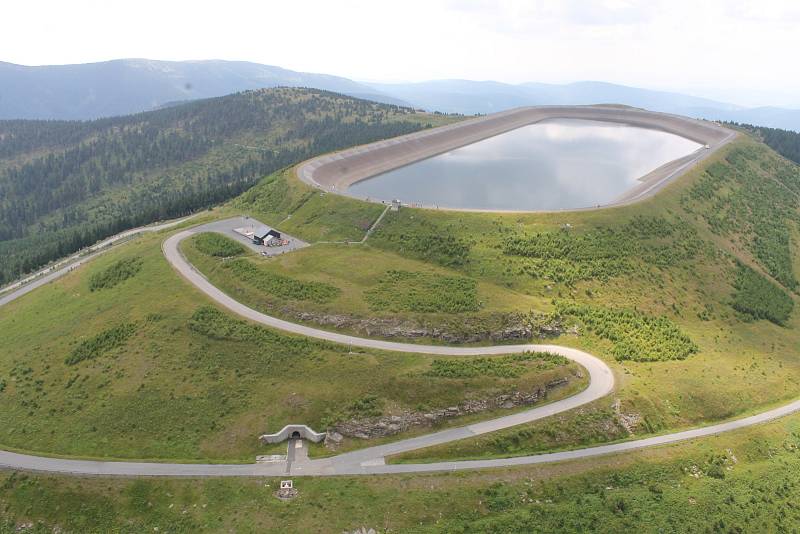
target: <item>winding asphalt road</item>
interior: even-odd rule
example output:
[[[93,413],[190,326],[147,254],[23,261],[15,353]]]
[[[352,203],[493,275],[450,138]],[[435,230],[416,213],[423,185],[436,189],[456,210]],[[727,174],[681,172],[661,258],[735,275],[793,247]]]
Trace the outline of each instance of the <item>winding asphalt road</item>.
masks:
[[[590,384],[586,389],[571,397],[508,416],[326,458],[292,462],[288,467],[288,474],[296,476],[348,475],[448,471],[546,463],[597,456],[628,451],[712,435],[766,422],[800,410],[800,400],[750,417],[680,432],[638,440],[560,452],[501,459],[428,463],[424,464],[385,464],[386,456],[470,437],[533,421],[575,408],[608,395],[614,389],[614,377],[609,367],[599,358],[575,349],[551,345],[509,345],[486,347],[460,347],[430,346],[361,338],[313,328],[265,315],[231,298],[212,284],[184,258],[179,249],[180,242],[194,234],[204,231],[219,231],[219,221],[178,232],[165,240],[162,246],[167,261],[189,282],[221,306],[249,320],[292,333],[363,348],[440,355],[465,356],[505,354],[529,350],[547,351],[560,354],[582,365],[589,372]],[[94,461],[44,457],[0,451],[0,468],[82,475],[195,477],[204,476],[286,476],[287,470],[286,462],[255,464],[182,464],[118,461]],[[6,294],[0,301],[0,306],[72,270],[76,264],[72,264]],[[179,224],[180,220],[136,231],[155,231]],[[100,250],[80,260],[86,261],[105,250]]]

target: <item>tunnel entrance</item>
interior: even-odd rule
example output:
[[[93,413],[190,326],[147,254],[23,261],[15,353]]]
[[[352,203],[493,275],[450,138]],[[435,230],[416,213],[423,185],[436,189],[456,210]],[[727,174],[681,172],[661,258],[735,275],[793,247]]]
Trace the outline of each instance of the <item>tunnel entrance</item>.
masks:
[[[261,443],[278,443],[290,439],[294,440],[299,439],[308,440],[315,443],[319,443],[325,439],[326,433],[322,433],[316,432],[307,426],[303,425],[292,424],[286,426],[278,432],[271,434],[265,434],[260,436]]]

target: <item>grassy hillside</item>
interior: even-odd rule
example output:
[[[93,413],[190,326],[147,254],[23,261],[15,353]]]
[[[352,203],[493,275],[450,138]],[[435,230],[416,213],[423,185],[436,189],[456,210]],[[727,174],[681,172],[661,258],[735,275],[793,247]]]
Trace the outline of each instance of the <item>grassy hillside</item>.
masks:
[[[733,122],[728,124],[749,134],[762,141],[783,156],[796,163],[800,164],[800,133],[796,131],[787,130]]]
[[[441,115],[418,114],[407,108],[378,104],[318,90],[281,88],[240,93],[129,116],[83,122],[59,121],[0,121],[0,284],[40,265],[129,227],[183,214],[224,201],[248,189],[266,174],[317,154],[406,133],[455,120]]]
[[[29,533],[175,532],[349,532],[365,526],[380,532],[424,533],[573,532],[791,532],[800,521],[796,504],[800,494],[800,417],[794,416],[777,422],[694,442],[577,462],[474,472],[364,477],[294,478],[300,496],[286,503],[272,496],[280,480],[272,478],[238,479],[139,479],[62,477],[19,473],[0,473],[0,534],[17,533],[17,527],[30,524]]]
[[[741,137],[652,199],[628,207],[575,213],[495,214],[402,209],[388,214],[364,246],[344,242],[360,240],[381,207],[311,190],[286,172],[275,173],[207,218],[246,213],[313,244],[309,249],[271,259],[253,256],[218,238],[199,237],[184,244],[185,253],[211,279],[237,298],[269,311],[410,317],[461,317],[490,312],[534,313],[577,331],[554,341],[594,352],[612,365],[619,383],[613,396],[557,417],[406,455],[400,461],[509,456],[640,437],[756,412],[797,397],[800,378],[800,315],[797,310],[800,273],[800,169],[756,140]],[[349,350],[252,326],[214,308],[170,269],[159,250],[164,235],[140,238],[0,311],[0,445],[63,454],[191,459],[249,459],[260,451],[253,438],[292,420],[323,426],[335,418],[442,406],[510,388],[532,388],[570,368],[518,370],[519,360],[449,359]],[[121,481],[86,483],[47,477],[5,478],[0,494],[12,518],[32,518],[81,530],[88,524],[112,528],[122,516],[131,528],[268,530],[296,524],[300,531],[368,526],[416,531],[630,530],[778,531],[798,521],[788,503],[796,498],[798,416],[695,443],[603,459],[485,473],[301,481],[301,498],[286,505],[270,497],[275,481]],[[46,503],[84,503],[83,517],[66,516]]]
[[[290,316],[307,313],[355,316],[449,320],[470,333],[495,324],[467,319],[505,313],[533,314],[578,332],[554,340],[606,357],[619,377],[615,396],[558,418],[411,455],[417,459],[506,455],[622,439],[729,418],[797,397],[799,331],[793,282],[798,264],[798,206],[786,192],[794,188],[799,170],[759,143],[742,138],[652,200],[624,208],[576,213],[512,215],[407,210],[388,214],[366,245],[323,243],[359,240],[381,207],[311,190],[286,173],[272,175],[211,218],[245,212],[315,244],[300,252],[271,259],[246,255],[223,261],[219,255],[238,254],[222,239],[184,244],[190,259],[226,291],[256,307]],[[346,414],[363,398],[378,394],[383,414],[442,405],[512,387],[529,388],[542,379],[531,373],[529,383],[480,374],[467,380],[445,380],[425,372],[426,358],[389,354],[348,354],[345,349],[249,329],[228,316],[203,313],[205,300],[168,269],[155,236],[127,246],[4,309],[0,319],[0,378],[5,382],[0,443],[7,446],[74,454],[187,458],[248,458],[257,451],[253,436],[295,419],[317,426],[330,423],[331,414]],[[227,398],[231,408],[220,408],[218,398]]]
[[[542,422],[431,451],[409,454],[412,459],[516,454],[624,438],[728,418],[798,396],[800,324],[795,308],[800,261],[800,214],[797,199],[800,169],[758,142],[743,137],[652,199],[628,207],[587,212],[540,214],[488,214],[406,209],[388,214],[365,246],[316,247],[275,260],[252,259],[262,271],[327,283],[342,290],[326,304],[298,300],[249,286],[230,274],[227,268],[193,255],[202,270],[229,292],[261,309],[353,314],[386,312],[371,310],[370,295],[380,295],[380,280],[392,271],[438,271],[450,277],[475,280],[479,287],[493,288],[493,296],[482,300],[488,307],[500,302],[519,312],[534,311],[579,329],[580,337],[564,336],[558,342],[577,346],[608,358],[617,369],[620,386],[614,398],[559,418],[559,422]],[[296,219],[290,208],[273,214],[268,207],[276,191],[287,193],[280,204],[288,206],[303,195],[293,190],[296,185],[285,175],[272,177],[234,202],[235,208],[272,222],[312,242],[315,238],[314,214],[324,206],[353,200],[315,194],[317,205]],[[351,218],[344,218],[354,231],[353,240],[359,237]],[[422,307],[426,299],[418,297],[412,306]],[[360,269],[350,269],[349,256]],[[463,311],[448,316],[464,317]]]
[[[517,291],[552,296],[556,313],[566,313],[583,331],[578,345],[616,360],[620,381],[615,403],[605,401],[574,414],[404,456],[404,460],[475,457],[520,454],[619,439],[693,425],[747,413],[779,401],[797,397],[800,366],[800,320],[796,311],[798,263],[800,255],[798,198],[794,192],[800,179],[800,170],[759,143],[742,139],[652,200],[625,208],[585,213],[491,217],[429,212],[425,219],[438,229],[459,229],[450,235],[465,242],[471,233],[486,237],[471,247],[461,270],[474,276],[478,274]],[[374,237],[373,246],[397,246],[413,214],[409,211],[390,217]],[[655,345],[653,325],[631,330],[631,322],[617,332],[621,312],[669,325],[663,332],[663,349]],[[674,353],[686,340],[697,349],[678,353],[681,359],[652,359],[653,355]],[[564,223],[572,224],[569,231],[559,230]]]
[[[453,343],[463,336],[475,336],[478,328],[483,334],[475,341],[486,342],[491,340],[491,331],[531,322],[530,312],[547,302],[460,274],[455,271],[366,246],[338,244],[321,244],[266,260],[252,253],[234,259],[217,257],[203,253],[199,246],[206,233],[182,244],[182,250],[192,264],[217,286],[252,307],[268,313],[330,329],[380,337],[379,328],[393,326],[398,330],[397,337],[412,337],[418,341],[435,342],[447,334]],[[402,328],[414,331],[403,336]],[[351,267],[355,264],[361,267],[356,271]]]
[[[162,459],[250,461],[265,450],[256,439],[262,432],[278,430],[288,423],[301,422],[320,429],[349,417],[388,415],[453,406],[467,399],[484,399],[519,390],[531,391],[564,376],[572,377],[571,385],[551,392],[551,399],[569,395],[585,386],[585,380],[574,377],[577,366],[560,361],[556,365],[514,364],[512,374],[449,376],[439,371],[451,360],[426,356],[360,350],[283,334],[247,323],[216,309],[172,270],[160,251],[163,235],[149,235],[101,256],[83,268],[2,308],[0,319],[0,447],[66,455]],[[504,369],[510,367],[501,360],[491,360]]]
[[[546,305],[548,299],[532,297],[476,278],[460,276],[450,268],[406,257],[396,251],[379,249],[360,242],[384,210],[383,206],[336,195],[322,193],[297,180],[291,168],[272,175],[227,205],[228,213],[249,215],[315,245],[299,252],[268,259],[252,256],[229,264],[224,257],[201,253],[189,242],[184,243],[183,250],[197,267],[218,286],[257,309],[294,320],[373,337],[402,337],[402,331],[412,331],[414,340],[430,342],[485,342],[519,341],[518,332],[538,330],[549,324],[531,311]],[[262,287],[265,282],[279,278],[322,284],[337,292],[331,299],[323,301],[297,297],[286,291]],[[462,300],[458,310],[442,305],[453,295]],[[465,301],[464,284],[475,289]],[[445,283],[461,289],[456,296]],[[427,305],[420,305],[417,298],[427,298]]]

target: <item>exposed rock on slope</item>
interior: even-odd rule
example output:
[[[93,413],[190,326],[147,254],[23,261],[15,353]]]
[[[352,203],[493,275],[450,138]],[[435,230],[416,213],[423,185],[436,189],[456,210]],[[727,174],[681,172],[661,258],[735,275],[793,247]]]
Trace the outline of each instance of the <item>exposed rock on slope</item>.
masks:
[[[369,439],[393,435],[405,431],[413,427],[431,426],[446,419],[498,409],[511,409],[516,407],[532,405],[546,398],[549,391],[568,384],[571,379],[581,377],[580,371],[575,377],[562,377],[530,392],[516,391],[487,399],[469,399],[455,406],[425,412],[417,411],[408,411],[398,415],[364,418],[356,418],[337,423],[327,431],[326,444],[329,448],[334,448],[342,441],[342,437]]]
[[[388,317],[365,318],[336,314],[328,314],[293,310],[285,307],[282,311],[300,321],[328,327],[351,330],[367,337],[392,338],[427,338],[450,343],[471,343],[487,341],[497,342],[546,338],[559,336],[566,331],[559,319],[537,314],[507,313],[490,313],[437,318],[423,321]]]

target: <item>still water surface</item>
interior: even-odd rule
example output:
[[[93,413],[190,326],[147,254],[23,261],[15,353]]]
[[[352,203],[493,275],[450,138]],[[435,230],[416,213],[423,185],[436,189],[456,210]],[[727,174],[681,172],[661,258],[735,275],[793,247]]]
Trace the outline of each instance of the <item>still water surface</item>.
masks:
[[[667,162],[687,155],[701,147],[698,143],[665,132],[619,124],[577,119],[553,119],[520,128],[377,176],[352,185],[348,190],[350,195],[386,200],[399,199],[403,202],[454,208],[513,210],[549,210],[588,207],[612,202],[638,183],[638,179]]]

